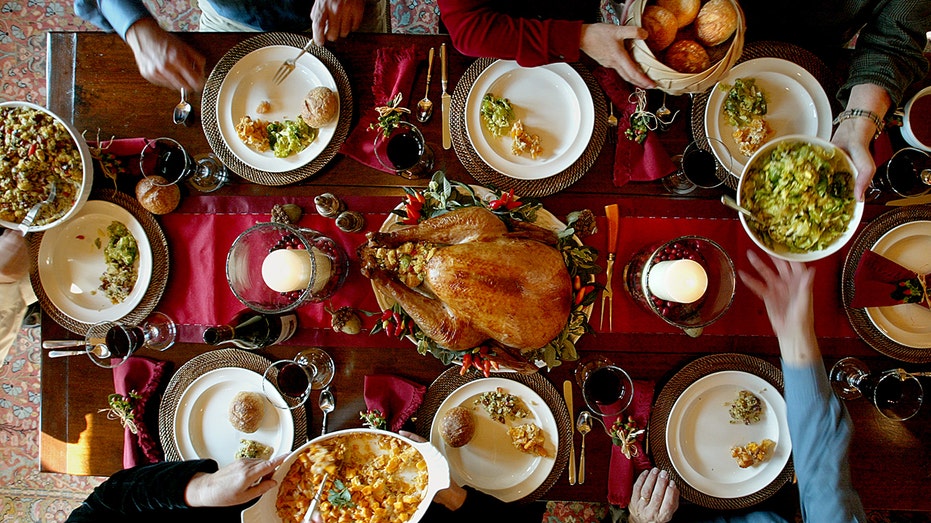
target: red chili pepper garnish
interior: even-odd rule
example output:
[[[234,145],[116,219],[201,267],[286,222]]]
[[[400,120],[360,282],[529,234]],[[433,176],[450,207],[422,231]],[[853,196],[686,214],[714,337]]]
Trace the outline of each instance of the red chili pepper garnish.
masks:
[[[480,357],[473,356],[472,360],[472,364],[474,368],[480,372],[482,372],[483,371],[482,362]]]
[[[393,312],[391,309],[387,309],[382,313],[381,318],[381,320],[389,320],[392,316]]]
[[[483,374],[486,378],[490,376],[490,372],[491,364],[490,360],[486,359],[485,359],[482,364],[482,370]]]
[[[581,280],[579,275],[575,275],[573,283],[573,287],[577,292],[581,287]]]
[[[404,333],[406,327],[406,323],[402,321],[402,322],[399,323],[395,325],[394,334],[395,337],[399,337],[400,338]]]
[[[37,144],[36,143],[32,143],[30,146],[28,153],[28,156],[32,156],[35,152],[37,148]]]
[[[472,361],[472,357],[470,353],[466,353],[463,357],[462,364],[460,371],[460,375],[465,375],[465,374],[471,365]]]
[[[586,286],[579,290],[574,301],[574,305],[579,305],[582,301],[587,293],[590,287]]]

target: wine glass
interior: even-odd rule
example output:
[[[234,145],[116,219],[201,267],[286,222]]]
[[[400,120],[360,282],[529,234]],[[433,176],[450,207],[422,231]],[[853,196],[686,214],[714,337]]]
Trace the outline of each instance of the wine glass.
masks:
[[[840,360],[831,368],[830,377],[832,386],[836,394],[844,400],[856,399],[862,396],[867,397],[886,418],[897,421],[903,421],[911,418],[918,413],[923,402],[923,388],[917,377],[900,368],[879,372],[871,372],[866,364],[857,358],[849,357]]]
[[[85,349],[91,360],[100,367],[113,368],[122,364],[139,349],[143,347],[154,350],[163,351],[171,347],[176,339],[177,330],[175,322],[165,314],[158,312],[154,312],[142,322],[137,325],[132,325],[116,321],[110,321],[98,322],[90,327],[85,337]]]
[[[229,180],[229,171],[216,155],[212,153],[203,154],[192,158],[185,148],[175,140],[164,136],[147,142],[140,155],[140,170],[144,176],[160,175],[168,181],[165,185],[176,184],[186,179],[189,186],[201,192],[212,192],[218,189]]]
[[[271,403],[279,409],[294,409],[304,404],[309,396],[312,390],[321,390],[329,385],[335,373],[335,366],[331,357],[324,350],[317,348],[309,348],[300,352],[291,360],[280,360],[273,363],[266,369],[263,378],[263,390]]]
[[[618,416],[626,410],[633,398],[633,383],[629,375],[624,370],[605,358],[598,357],[582,361],[575,371],[575,378],[582,391],[583,399],[590,410],[595,414],[602,417]]]
[[[698,188],[710,189],[720,186],[724,180],[717,175],[718,171],[721,167],[730,173],[733,163],[733,157],[728,153],[727,165],[722,165],[711,150],[695,141],[687,145],[682,155],[673,157],[673,162],[680,166],[676,171],[662,179],[664,187],[672,194],[687,194]],[[719,150],[729,151],[720,140],[711,137],[707,139],[720,145]]]
[[[413,124],[402,121],[386,135],[380,130],[374,140],[374,150],[376,158],[386,169],[392,170],[398,175],[407,179],[415,179],[428,176],[434,164],[434,153],[425,140],[419,129]]]
[[[931,188],[931,154],[916,148],[907,147],[899,150],[882,166],[878,168],[870,186],[868,194],[871,198],[876,198],[883,192],[890,192],[904,198],[916,197],[928,193]]]
[[[207,193],[215,191],[224,185],[229,179],[229,171],[216,155],[212,153],[200,154],[194,158],[194,167],[187,180],[188,185],[201,192]]]

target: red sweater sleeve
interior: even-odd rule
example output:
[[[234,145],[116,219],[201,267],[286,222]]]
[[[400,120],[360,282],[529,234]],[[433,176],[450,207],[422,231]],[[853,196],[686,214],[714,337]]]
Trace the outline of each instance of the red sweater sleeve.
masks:
[[[516,60],[521,66],[530,67],[556,62],[577,62],[581,53],[579,49],[582,20],[569,20],[525,18],[505,14],[495,10],[493,0],[438,0],[442,19],[457,51],[469,56]]]

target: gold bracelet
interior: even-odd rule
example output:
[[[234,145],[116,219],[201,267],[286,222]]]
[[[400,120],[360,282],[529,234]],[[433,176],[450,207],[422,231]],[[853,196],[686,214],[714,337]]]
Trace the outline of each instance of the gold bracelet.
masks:
[[[842,111],[834,120],[832,124],[836,126],[847,119],[860,117],[869,119],[875,125],[877,130],[873,137],[874,140],[879,137],[884,127],[884,122],[882,118],[876,114],[870,111],[862,109],[847,109],[849,110]]]

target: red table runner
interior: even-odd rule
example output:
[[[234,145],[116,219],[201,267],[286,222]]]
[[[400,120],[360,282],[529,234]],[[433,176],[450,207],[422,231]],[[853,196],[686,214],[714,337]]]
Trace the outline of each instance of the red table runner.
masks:
[[[158,308],[179,322],[179,338],[186,342],[200,342],[205,327],[225,322],[244,307],[231,292],[225,276],[225,260],[230,247],[239,234],[256,223],[269,220],[271,208],[275,203],[296,203],[306,211],[299,225],[317,230],[333,239],[343,247],[350,259],[349,275],[345,284],[330,301],[333,308],[348,305],[368,311],[378,310],[369,281],[361,276],[355,250],[365,239],[365,232],[377,230],[401,199],[396,197],[357,197],[340,195],[351,209],[361,212],[367,218],[364,232],[348,234],[338,230],[333,219],[323,218],[314,211],[312,198],[302,197],[285,198],[196,196],[187,197],[178,210],[160,218],[168,240],[172,259],[166,292]],[[623,288],[623,267],[634,253],[645,246],[684,235],[700,235],[718,242],[732,258],[737,268],[750,269],[744,252],[754,246],[735,218],[731,218],[719,203],[702,200],[650,200],[642,198],[612,198],[621,208],[620,233],[614,279],[614,331],[620,333],[675,333],[679,331],[634,303]],[[855,337],[841,305],[839,276],[846,250],[814,264],[817,270],[815,289],[816,333],[824,337]],[[299,309],[300,330],[289,343],[299,345],[390,346],[410,344],[380,335],[374,340],[365,335],[350,336],[333,332],[329,325],[330,317],[322,304],[308,304]],[[706,335],[773,335],[763,305],[738,279],[735,301],[729,311],[716,323],[705,329]],[[561,218],[569,211],[589,207],[599,213],[599,232],[585,240],[587,244],[600,250],[599,263],[604,266],[607,229],[601,209],[592,198],[566,194],[546,202],[547,208]],[[600,311],[600,297],[593,312],[593,320]],[[375,322],[374,318],[362,318],[368,328]]]

